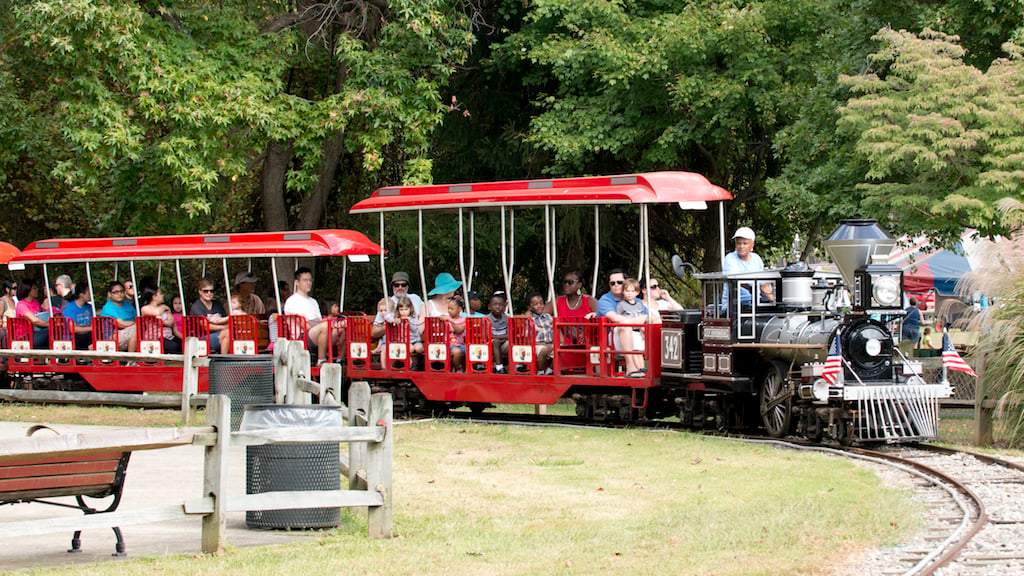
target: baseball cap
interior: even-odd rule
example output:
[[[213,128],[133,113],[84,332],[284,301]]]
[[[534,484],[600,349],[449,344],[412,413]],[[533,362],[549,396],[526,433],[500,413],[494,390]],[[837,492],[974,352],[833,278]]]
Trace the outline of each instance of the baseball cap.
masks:
[[[236,274],[234,281],[234,285],[237,286],[246,283],[255,283],[259,281],[259,278],[254,276],[250,273],[246,272]]]
[[[755,235],[752,229],[748,227],[741,227],[733,234],[733,239],[740,238],[744,238],[753,241],[755,240]]]

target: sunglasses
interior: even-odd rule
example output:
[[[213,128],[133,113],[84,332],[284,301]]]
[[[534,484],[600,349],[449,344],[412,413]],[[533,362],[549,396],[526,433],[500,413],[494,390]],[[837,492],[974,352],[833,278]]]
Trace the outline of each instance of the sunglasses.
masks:
[[[659,289],[660,287],[661,286],[657,284],[653,284],[648,288],[653,289]]]
[[[564,285],[572,285],[577,283],[577,280],[569,279],[564,279],[563,282]]]
[[[609,285],[620,285],[624,284],[624,281],[620,280],[609,281]]]
[[[408,287],[408,283],[406,282],[395,282],[391,285],[394,287]]]
[[[199,292],[202,293],[212,293],[215,291],[212,289],[200,289]]]

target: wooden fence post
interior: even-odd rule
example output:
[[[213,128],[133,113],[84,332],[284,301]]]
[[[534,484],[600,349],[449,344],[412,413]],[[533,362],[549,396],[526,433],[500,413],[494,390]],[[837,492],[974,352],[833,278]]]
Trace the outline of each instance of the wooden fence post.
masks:
[[[183,364],[181,408],[183,421],[186,426],[190,424],[191,404],[191,398],[198,394],[199,369],[194,360],[198,357],[198,339],[194,337],[189,337],[184,339],[183,348]]]
[[[382,426],[386,428],[384,439],[380,442],[370,442],[367,448],[367,483],[370,490],[376,490],[383,498],[382,506],[368,506],[368,528],[369,536],[375,538],[392,538],[392,450],[393,427],[392,414],[392,400],[390,394],[373,394],[370,400],[369,426]]]
[[[342,401],[341,389],[342,369],[341,364],[332,363],[328,363],[321,366],[320,377],[321,391],[319,397],[319,404],[341,405]]]
[[[979,354],[976,371],[979,375],[976,382],[975,391],[974,418],[975,424],[974,445],[981,447],[991,447],[993,443],[993,409],[990,402],[984,376],[985,376],[984,366],[985,358],[983,354]]]
[[[370,404],[370,386],[365,380],[358,382],[353,382],[350,386],[348,398],[348,426],[363,426],[368,424]],[[351,442],[349,446],[349,488],[353,490],[365,490],[366,486],[362,484],[359,475],[360,470],[366,471],[367,446],[366,442]]]
[[[288,368],[289,341],[280,337],[275,343],[274,354],[273,352],[274,364],[275,404],[284,404],[290,385],[289,380],[291,374]]]
[[[216,441],[204,449],[204,464],[203,497],[213,496],[213,512],[203,516],[201,541],[203,553],[214,554],[222,552],[226,527],[228,480],[228,451],[231,436],[230,413],[230,399],[223,395],[209,395],[206,409],[207,423],[216,429]]]
[[[288,379],[288,388],[286,394],[286,402],[289,404],[311,404],[312,400],[311,394],[300,390],[295,381],[296,377],[311,378],[311,366],[309,354],[305,348],[303,342],[297,341],[290,341],[288,346],[287,369],[290,373]]]

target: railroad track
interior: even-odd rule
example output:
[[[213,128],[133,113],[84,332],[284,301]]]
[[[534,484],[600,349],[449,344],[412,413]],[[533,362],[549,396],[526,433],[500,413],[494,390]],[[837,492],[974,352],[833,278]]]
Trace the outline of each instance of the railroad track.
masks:
[[[825,446],[799,440],[784,440],[731,435],[721,435],[745,441],[775,444],[783,447],[824,452],[859,460],[874,468],[886,484],[905,487],[927,510],[921,531],[909,540],[896,546],[871,551],[837,572],[837,576],[871,575],[938,576],[996,576],[1024,574],[1024,466],[995,457],[924,444],[884,446],[874,449],[859,447]],[[572,417],[504,414],[471,419],[479,422],[536,425],[595,425]],[[676,424],[656,423],[658,428],[679,428]],[[465,416],[453,413],[459,420]]]
[[[929,507],[924,530],[909,541],[893,548],[880,550],[865,560],[870,573],[935,575],[940,576],[995,576],[1024,574],[1024,475],[1024,467],[995,457],[928,445],[890,446],[876,450],[850,449],[853,453],[892,462],[900,467],[910,467],[921,474],[913,489],[914,495]]]

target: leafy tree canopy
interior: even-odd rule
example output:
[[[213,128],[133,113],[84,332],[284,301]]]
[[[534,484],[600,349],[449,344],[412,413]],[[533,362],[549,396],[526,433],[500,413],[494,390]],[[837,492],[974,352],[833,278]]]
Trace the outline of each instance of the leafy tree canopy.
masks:
[[[225,198],[249,197],[262,187],[266,211],[268,194],[284,198],[262,219],[288,226],[314,188],[319,191],[313,216],[291,222],[318,225],[342,155],[354,159],[344,166],[354,174],[373,174],[387,162],[407,181],[428,181],[427,136],[440,121],[444,110],[436,92],[473,43],[468,16],[446,0],[406,0],[343,2],[225,1],[213,3],[188,1],[123,3],[103,0],[36,1],[19,3],[5,18],[4,58],[0,63],[0,81],[3,87],[0,139],[7,145],[0,166],[2,191],[34,219],[47,198],[64,197],[70,212],[91,212],[93,221],[52,219],[46,225],[79,233],[177,231],[209,228]],[[279,180],[267,181],[268,147],[275,143],[288,150]]]
[[[955,240],[965,227],[976,227],[984,234],[1004,233],[995,205],[1003,197],[1020,197],[1024,176],[1024,122],[1020,121],[1024,94],[1024,63],[1021,48],[1011,44],[1004,45],[1009,57],[994,61],[985,72],[963,62],[964,51],[953,36],[926,30],[919,35],[885,28],[876,36],[881,48],[871,57],[872,71],[841,79],[855,95],[841,110],[840,127],[855,138],[855,152],[867,165],[866,180],[857,187],[863,194],[862,209],[888,222],[898,232],[914,235],[924,233],[941,240]]]

